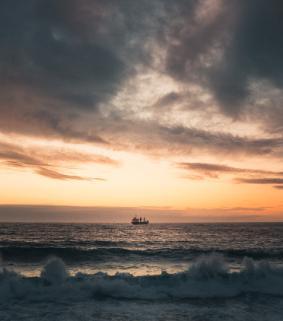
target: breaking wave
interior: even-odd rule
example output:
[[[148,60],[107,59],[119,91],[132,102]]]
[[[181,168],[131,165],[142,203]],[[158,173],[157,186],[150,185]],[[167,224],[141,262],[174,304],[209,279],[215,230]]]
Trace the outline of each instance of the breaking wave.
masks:
[[[205,257],[201,257],[192,264],[187,271],[171,274],[164,272],[158,275],[135,276],[125,273],[118,273],[112,276],[102,272],[91,275],[79,273],[71,276],[62,260],[57,258],[50,259],[44,267],[39,277],[25,277],[12,271],[2,268],[0,275],[0,302],[5,302],[11,300],[19,300],[36,302],[43,301],[69,302],[86,300],[111,299],[123,300],[127,299],[142,300],[179,300],[197,298],[230,298],[249,293],[254,293],[278,296],[283,296],[283,268],[274,266],[266,261],[255,262],[251,259],[244,258],[242,270],[232,273],[222,257],[218,255],[211,255]]]

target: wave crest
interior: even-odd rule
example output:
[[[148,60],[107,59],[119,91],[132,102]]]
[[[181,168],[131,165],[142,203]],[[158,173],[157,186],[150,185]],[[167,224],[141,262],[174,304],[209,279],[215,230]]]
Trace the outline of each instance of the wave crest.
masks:
[[[43,269],[40,277],[26,277],[3,268],[0,274],[0,301],[5,301],[13,299],[39,301],[48,300],[55,301],[75,301],[89,299],[113,298],[121,300],[126,299],[159,300],[201,298],[229,298],[252,292],[256,293],[283,296],[283,267],[273,266],[266,261],[255,262],[251,259],[245,259],[241,270],[237,272],[231,272],[222,257],[218,255],[210,255],[196,260],[187,271],[171,274],[163,272],[159,275],[134,276],[127,273],[116,273],[114,277],[102,272],[91,275],[79,273],[71,277],[61,259],[54,258],[49,261]]]

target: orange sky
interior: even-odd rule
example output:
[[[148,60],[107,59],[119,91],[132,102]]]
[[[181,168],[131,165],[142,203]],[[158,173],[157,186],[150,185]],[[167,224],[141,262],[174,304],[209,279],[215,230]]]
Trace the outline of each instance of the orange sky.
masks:
[[[245,221],[245,215],[248,220],[268,220],[281,219],[280,213],[282,209],[281,190],[268,185],[247,184],[235,182],[235,173],[217,173],[218,177],[214,177],[215,173],[203,173],[196,170],[188,170],[181,168],[175,164],[186,159],[173,155],[166,158],[162,156],[156,156],[97,148],[87,145],[75,145],[68,143],[33,140],[31,144],[27,144],[28,148],[45,149],[52,155],[59,151],[65,155],[72,152],[73,158],[75,152],[88,155],[99,155],[116,161],[112,163],[102,162],[95,163],[66,159],[48,167],[53,171],[63,172],[71,177],[54,178],[37,173],[37,165],[17,167],[7,164],[2,167],[0,171],[1,204],[22,204],[78,206],[113,207],[113,212],[122,207],[143,207],[164,208],[165,220],[180,221],[179,211],[182,211],[182,216],[188,217],[188,221],[204,221],[218,220],[221,216],[224,221],[229,220],[229,214],[235,220],[238,216]],[[243,162],[241,160],[234,163],[235,168],[239,169]],[[173,211],[170,220],[166,212],[168,208]],[[187,161],[193,161],[195,165],[197,158],[188,157]],[[245,173],[244,177],[254,177],[254,173]],[[248,161],[245,167],[253,168]],[[157,221],[163,221],[159,214]],[[72,176],[83,178],[74,180]],[[150,215],[154,217],[156,213],[153,211]],[[256,216],[250,219],[251,214]],[[203,162],[199,164],[209,164]]]

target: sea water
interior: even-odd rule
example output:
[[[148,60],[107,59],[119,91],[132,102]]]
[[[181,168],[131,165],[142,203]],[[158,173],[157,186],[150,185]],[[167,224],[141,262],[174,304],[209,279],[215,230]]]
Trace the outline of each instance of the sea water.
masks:
[[[0,320],[108,320],[193,320],[197,321],[216,320],[236,320],[283,321],[283,223],[247,223],[245,224],[152,224],[145,226],[133,226],[129,224],[0,224],[0,250],[2,259],[0,274]]]

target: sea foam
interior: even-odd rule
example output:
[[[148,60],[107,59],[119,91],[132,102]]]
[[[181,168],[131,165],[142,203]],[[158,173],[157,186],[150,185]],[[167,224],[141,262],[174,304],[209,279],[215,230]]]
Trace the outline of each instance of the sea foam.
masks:
[[[48,261],[39,277],[26,277],[3,268],[0,274],[0,301],[19,300],[26,300],[34,302],[43,301],[78,301],[88,299],[103,299],[112,298],[121,300],[125,299],[158,300],[174,300],[196,298],[228,298],[250,293],[266,294],[279,296],[283,296],[283,268],[274,266],[265,261],[256,262],[251,259],[244,259],[241,270],[232,273],[222,257],[218,255],[210,255],[196,260],[186,271],[172,274],[164,272],[158,275],[133,276],[127,273],[117,273],[112,276],[102,272],[91,275],[79,273],[73,276],[69,275],[68,271],[61,259],[53,258]]]

